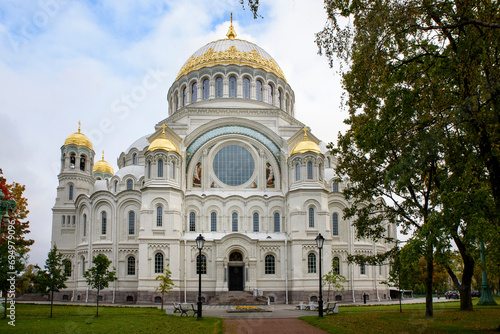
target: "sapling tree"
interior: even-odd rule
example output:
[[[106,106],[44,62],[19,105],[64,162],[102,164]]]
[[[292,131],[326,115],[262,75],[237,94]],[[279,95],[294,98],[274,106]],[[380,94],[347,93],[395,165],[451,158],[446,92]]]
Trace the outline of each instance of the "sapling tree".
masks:
[[[93,266],[87,270],[84,274],[87,282],[92,288],[97,289],[96,302],[97,309],[96,313],[96,317],[98,316],[99,294],[101,290],[108,287],[110,282],[117,280],[115,269],[113,266],[113,271],[109,271],[108,268],[111,262],[104,254],[99,254],[93,258],[92,262]]]

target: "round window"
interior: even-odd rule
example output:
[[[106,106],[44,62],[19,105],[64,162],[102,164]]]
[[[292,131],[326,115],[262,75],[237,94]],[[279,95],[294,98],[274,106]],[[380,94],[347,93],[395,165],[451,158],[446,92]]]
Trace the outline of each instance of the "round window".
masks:
[[[238,186],[247,182],[254,173],[255,165],[254,160],[250,152],[242,146],[236,145],[228,145],[219,150],[215,156],[213,163],[213,170],[218,179],[229,186]]]

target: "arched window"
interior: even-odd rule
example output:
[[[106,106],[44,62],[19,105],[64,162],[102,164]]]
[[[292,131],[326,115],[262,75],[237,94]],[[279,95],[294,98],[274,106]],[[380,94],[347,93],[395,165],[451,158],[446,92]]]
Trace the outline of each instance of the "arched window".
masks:
[[[274,232],[280,232],[280,215],[277,211],[275,214],[274,212]]]
[[[314,253],[310,253],[308,256],[308,273],[316,273],[316,256]]]
[[[213,232],[217,231],[217,216],[216,212],[212,212],[211,215],[211,231]]]
[[[80,169],[81,171],[85,171],[85,169],[86,159],[84,155],[81,155],[80,158]]]
[[[137,159],[137,155],[135,152],[133,155],[133,165],[137,165],[138,163]]]
[[[187,102],[187,90],[185,86],[182,91],[182,106],[186,106]]]
[[[86,270],[85,265],[85,257],[83,256],[81,256],[82,273],[82,277],[85,272],[85,268]]]
[[[127,190],[133,190],[133,181],[134,180],[131,179],[127,180]]]
[[[333,192],[337,192],[339,191],[338,187],[338,183],[336,182],[335,181],[332,185],[332,190]]]
[[[84,238],[86,236],[87,218],[86,214],[83,214],[83,234]]]
[[[116,193],[118,189],[118,181],[115,181],[114,184],[114,192]]]
[[[390,225],[387,225],[387,237],[390,238],[391,238],[391,232]]]
[[[256,98],[258,101],[262,101],[263,100],[262,87],[262,82],[259,80],[257,80],[256,83]]]
[[[281,90],[278,89],[278,108],[280,108],[281,110],[282,106],[282,95]]]
[[[179,105],[178,104],[178,98],[177,93],[174,98],[174,110],[177,110]]]
[[[229,97],[232,98],[236,98],[237,96],[237,80],[235,76],[231,76],[230,78],[229,76]]]
[[[253,215],[253,231],[255,232],[259,232],[259,214],[256,212],[254,212]]]
[[[131,235],[135,233],[135,212],[131,211],[129,213],[129,224],[128,231],[129,235]]]
[[[324,168],[322,162],[319,166],[318,170],[319,180],[322,181],[323,179],[323,172]]]
[[[207,274],[207,265],[206,256],[202,254],[201,257],[201,262],[200,259],[200,255],[197,256],[196,263],[196,274],[199,275],[201,270],[201,274]]]
[[[164,263],[163,254],[161,253],[156,253],[155,256],[155,273],[162,274],[163,272],[164,267]]]
[[[122,162],[123,167],[127,166],[126,165],[126,161],[125,157],[123,157]]]
[[[208,100],[209,98],[209,80],[207,79],[206,78],[203,82],[203,96],[202,94],[203,100]]]
[[[215,81],[215,97],[218,98],[222,98],[223,96],[223,81],[222,77],[217,77]]]
[[[196,217],[194,212],[192,211],[191,210],[189,217],[189,231],[196,231]]]
[[[75,225],[76,221],[76,217],[74,214],[72,217],[72,225]]]
[[[296,177],[296,181],[299,181],[300,179],[300,163],[297,163],[295,167]]]
[[[309,161],[307,164],[307,177],[310,181],[313,177],[313,166],[312,162]]]
[[[332,216],[332,232],[334,236],[338,236],[339,235],[338,226],[338,215],[337,213],[333,213]]]
[[[288,102],[289,104],[288,95],[285,99],[285,103],[284,108],[285,111],[289,111],[289,107]]]
[[[73,153],[71,153],[70,158],[70,169],[75,169],[76,161],[76,155]]]
[[[265,258],[265,274],[275,274],[275,257],[272,255],[267,255]]]
[[[191,103],[195,103],[197,100],[197,84],[196,82],[192,84],[191,89]]]
[[[332,268],[334,273],[338,275],[340,275],[340,259],[338,257],[334,257],[333,262],[333,268]]]
[[[314,208],[309,208],[308,213],[309,211],[309,218],[308,216],[309,223],[309,227],[312,228],[315,226],[314,215]]]
[[[331,168],[331,161],[330,157],[327,157],[327,166],[325,167],[330,168]]]
[[[63,214],[62,219],[62,225],[66,224],[65,223],[65,217]]]
[[[171,164],[171,169],[170,173],[171,175],[171,179],[175,179],[175,170],[176,166],[174,161],[172,161]]]
[[[149,180],[151,177],[151,162],[148,162],[147,172],[147,176]]]
[[[71,265],[71,261],[66,259],[65,261],[64,259],[64,273],[66,277],[71,277],[72,270]]]
[[[135,275],[135,257],[131,256],[127,258],[127,275]]]
[[[104,235],[106,234],[107,220],[107,214],[104,210],[101,214],[101,234]]]
[[[268,103],[270,104],[274,104],[274,90],[272,85],[269,85],[268,88]]]
[[[233,212],[232,215],[232,232],[237,232],[238,230],[238,214],[235,212]]]
[[[73,185],[70,185],[69,188],[69,193],[68,198],[69,200],[73,200],[73,189],[74,189]]]
[[[157,177],[163,177],[163,160],[161,159],[159,159],[157,163]]]
[[[250,99],[250,80],[247,78],[243,78],[243,98],[248,99]]]
[[[156,226],[158,227],[162,227],[163,208],[160,204],[156,209]]]

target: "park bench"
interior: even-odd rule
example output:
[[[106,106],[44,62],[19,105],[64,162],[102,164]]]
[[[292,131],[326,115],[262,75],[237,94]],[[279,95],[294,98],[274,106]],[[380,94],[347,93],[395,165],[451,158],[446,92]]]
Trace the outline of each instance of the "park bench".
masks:
[[[175,303],[171,303],[173,304],[174,311],[172,312],[177,313],[182,313],[182,310],[180,308],[180,304]]]
[[[331,314],[338,313],[338,307],[336,302],[328,302],[324,308],[323,311],[326,315]]]
[[[181,316],[186,315],[184,316],[188,316],[188,312],[192,311],[193,312],[193,316],[196,316],[198,312],[197,308],[195,308],[195,305],[191,303],[192,304],[179,304],[179,308],[181,313]]]

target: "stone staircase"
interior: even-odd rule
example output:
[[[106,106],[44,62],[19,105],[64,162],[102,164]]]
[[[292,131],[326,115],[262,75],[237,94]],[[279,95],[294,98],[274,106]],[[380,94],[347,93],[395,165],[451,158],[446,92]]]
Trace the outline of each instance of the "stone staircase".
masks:
[[[209,305],[267,305],[267,297],[259,296],[254,296],[250,293],[243,291],[228,291],[230,292],[223,293],[216,296],[209,297]]]

